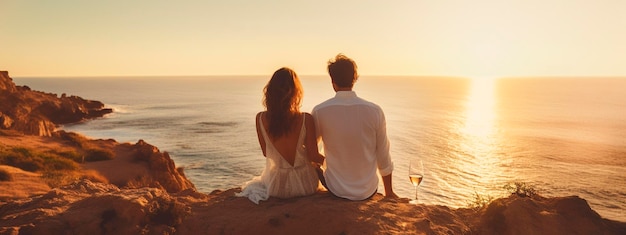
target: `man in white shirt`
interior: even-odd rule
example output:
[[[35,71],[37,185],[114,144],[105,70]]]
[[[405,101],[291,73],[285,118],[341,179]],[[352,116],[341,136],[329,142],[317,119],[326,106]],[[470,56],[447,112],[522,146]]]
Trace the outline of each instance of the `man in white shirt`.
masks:
[[[392,178],[393,164],[390,157],[389,148],[390,144],[386,132],[386,123],[384,113],[378,105],[360,98],[351,90],[358,77],[355,61],[340,53],[332,60],[328,62],[328,70],[336,96],[314,107],[312,113],[316,125],[318,140],[323,142],[324,154],[326,158],[326,169],[324,173],[325,185],[330,192],[336,196],[352,200],[363,200],[369,198],[377,192],[379,179],[377,169],[382,176],[386,197],[397,197],[392,188]]]

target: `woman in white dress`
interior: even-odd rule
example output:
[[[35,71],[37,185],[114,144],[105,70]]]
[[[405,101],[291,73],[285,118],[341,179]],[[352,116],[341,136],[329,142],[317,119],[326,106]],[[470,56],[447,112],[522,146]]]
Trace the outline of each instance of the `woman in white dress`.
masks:
[[[313,118],[309,113],[304,113],[299,110],[303,93],[301,84],[295,72],[288,68],[281,68],[275,72],[265,87],[263,103],[267,110],[256,114],[256,126],[259,144],[266,159],[266,165],[262,174],[243,184],[242,192],[237,195],[247,197],[253,202],[258,204],[260,200],[265,200],[270,197],[287,198],[310,195],[316,192],[319,186],[319,179],[316,171],[324,161],[324,157],[319,154]]]

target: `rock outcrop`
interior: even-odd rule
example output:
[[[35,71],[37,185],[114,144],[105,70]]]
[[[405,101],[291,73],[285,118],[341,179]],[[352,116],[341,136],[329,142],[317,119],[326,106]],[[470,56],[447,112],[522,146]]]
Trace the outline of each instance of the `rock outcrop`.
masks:
[[[20,131],[26,134],[44,136],[50,136],[55,129],[57,125],[77,122],[88,119],[99,117],[112,112],[112,109],[104,108],[103,102],[87,100],[77,96],[67,96],[64,94],[60,97],[54,94],[31,90],[28,86],[16,86],[6,71],[0,71],[0,128]]]
[[[626,234],[626,223],[603,219],[590,209],[586,201],[577,197],[551,198],[510,196],[496,201],[482,209],[455,209],[444,206],[408,204],[408,199],[389,200],[379,194],[366,201],[350,201],[334,197],[324,191],[311,196],[289,199],[272,198],[257,205],[244,198],[234,196],[238,189],[203,194],[190,189],[174,194],[155,188],[121,189],[109,184],[94,183],[84,180],[51,191],[44,195],[0,204],[0,234],[199,234],[488,234]]]
[[[93,183],[87,180],[83,180],[60,188],[54,189],[43,195],[9,203],[0,206],[0,234],[173,234],[176,225],[180,224],[182,219],[190,213],[189,207],[177,201],[165,191],[155,188],[126,189],[122,190],[110,184]]]
[[[186,189],[195,189],[194,185],[185,176],[182,168],[176,168],[174,161],[172,160],[167,152],[160,152],[158,148],[149,144],[142,140],[139,140],[134,146],[137,152],[136,159],[147,163],[148,171],[150,173],[151,181],[160,185],[149,185],[153,187],[160,187],[164,189],[168,192],[179,192]]]
[[[94,171],[105,178],[111,183],[121,188],[136,188],[149,187],[162,189],[171,193],[176,193],[188,189],[195,189],[193,183],[187,179],[182,168],[177,168],[174,162],[167,152],[162,152],[156,147],[140,140],[135,144],[126,143],[120,144],[113,140],[107,141],[102,140],[98,142],[101,148],[108,148],[114,150],[115,155],[114,159],[103,161],[90,162],[82,165],[83,169]]]
[[[14,92],[16,91],[16,87],[13,81],[12,80],[9,76],[8,71],[0,71],[0,90],[5,90],[10,92]]]
[[[626,223],[613,221],[601,218],[599,214],[591,209],[587,201],[577,196],[546,198],[540,196],[528,197],[521,197],[513,195],[509,197],[497,199],[481,210],[478,217],[471,221],[472,231],[477,234],[593,234],[626,234]]]

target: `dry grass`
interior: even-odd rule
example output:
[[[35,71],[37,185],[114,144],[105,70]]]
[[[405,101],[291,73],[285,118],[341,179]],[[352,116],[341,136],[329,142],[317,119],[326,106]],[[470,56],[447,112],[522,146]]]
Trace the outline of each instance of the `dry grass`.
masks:
[[[62,131],[58,131],[54,133],[59,136],[62,139],[69,142],[70,144],[80,148],[82,149],[86,149],[90,147],[91,147],[91,145],[90,140],[86,137],[77,133],[71,132]]]
[[[473,200],[469,202],[468,201],[467,207],[470,208],[482,208],[490,204],[495,198],[494,198],[490,195],[481,195],[476,192],[475,191],[475,196]]]
[[[78,164],[74,161],[56,153],[48,152],[46,153],[37,151],[33,149],[21,147],[12,147],[14,148],[0,149],[0,164],[2,164],[16,167],[26,171],[34,172],[57,171],[73,171],[79,169]]]
[[[99,161],[109,160],[114,159],[115,155],[113,151],[107,149],[91,148],[92,149],[87,149],[86,152],[84,160],[88,162]]]
[[[41,152],[34,149],[18,147],[0,149],[0,164],[12,166],[30,172],[42,172],[42,179],[51,187],[58,187],[69,183],[79,178],[78,170],[79,168],[78,164],[75,160],[77,153],[69,152],[55,153],[57,152]]]
[[[52,188],[54,188],[69,184],[79,179],[79,174],[75,171],[45,171],[42,175],[42,179]]]
[[[95,145],[91,140],[84,136],[77,133],[71,132],[59,131],[57,133],[60,138],[64,140],[69,142],[69,144],[77,147],[84,150],[84,154],[77,156],[72,156],[73,160],[75,157],[77,162],[88,162],[109,160],[114,159],[115,155],[112,150],[107,149],[103,149]]]
[[[508,183],[503,186],[503,188],[510,193],[522,197],[532,197],[537,195],[537,191],[534,186],[527,183],[521,182],[515,182],[511,183]],[[488,205],[496,199],[490,195],[482,195],[475,192],[475,196],[474,196],[473,200],[469,201],[467,205],[468,208],[482,208]]]

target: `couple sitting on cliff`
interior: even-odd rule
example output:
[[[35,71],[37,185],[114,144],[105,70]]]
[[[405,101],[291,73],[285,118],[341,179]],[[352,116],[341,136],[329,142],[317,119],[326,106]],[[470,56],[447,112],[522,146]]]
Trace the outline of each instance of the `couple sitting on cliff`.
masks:
[[[282,68],[276,71],[264,89],[264,104],[267,110],[256,115],[256,126],[259,143],[266,160],[266,166],[261,175],[244,184],[242,190],[238,195],[247,197],[256,204],[271,197],[287,198],[311,195],[318,191],[319,181],[332,195],[352,200],[364,200],[374,195],[378,188],[377,169],[382,176],[386,197],[397,197],[392,188],[392,174],[393,166],[389,152],[389,143],[386,133],[386,123],[384,114],[380,106],[357,97],[352,88],[358,77],[354,61],[344,55],[340,54],[328,63],[328,69],[336,96],[316,106],[311,114],[300,112],[299,108],[303,93],[301,84],[295,72],[288,68]],[[325,157],[318,152],[318,139],[323,145]],[[325,170],[320,169],[326,159]]]

